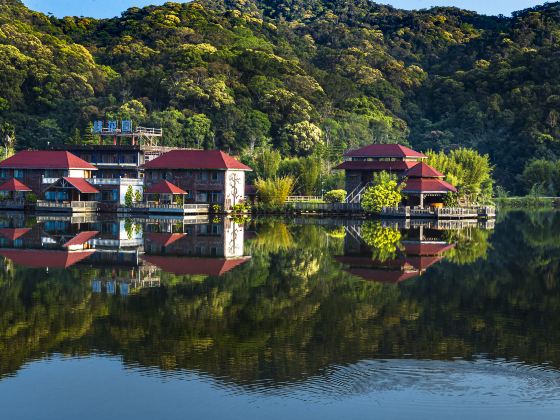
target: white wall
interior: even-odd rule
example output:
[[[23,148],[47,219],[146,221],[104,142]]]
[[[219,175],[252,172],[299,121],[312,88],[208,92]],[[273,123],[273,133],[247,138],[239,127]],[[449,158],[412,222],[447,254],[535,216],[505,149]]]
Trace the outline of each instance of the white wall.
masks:
[[[232,205],[237,204],[243,200],[245,196],[245,171],[235,170],[227,170],[225,174],[225,180],[224,178],[225,185],[224,204],[228,203],[229,199]],[[234,193],[233,181],[233,177],[237,177],[237,194]],[[224,210],[229,210],[229,208],[225,208]]]

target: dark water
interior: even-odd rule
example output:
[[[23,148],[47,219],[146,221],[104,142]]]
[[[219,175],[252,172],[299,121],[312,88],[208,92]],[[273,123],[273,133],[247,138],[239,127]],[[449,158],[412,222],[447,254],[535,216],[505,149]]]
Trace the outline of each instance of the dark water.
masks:
[[[0,419],[260,419],[313,418],[530,419],[560,418],[560,213],[512,213],[491,224],[411,224],[316,220],[120,220],[56,217],[25,219],[19,215],[0,217]]]

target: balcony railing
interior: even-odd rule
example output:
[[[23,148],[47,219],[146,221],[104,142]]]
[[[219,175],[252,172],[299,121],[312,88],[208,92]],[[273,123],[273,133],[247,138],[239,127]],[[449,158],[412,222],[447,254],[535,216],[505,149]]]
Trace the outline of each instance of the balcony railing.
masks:
[[[47,177],[43,176],[42,179],[42,183],[45,184],[53,184],[59,180],[61,178],[59,177]]]
[[[37,200],[37,207],[54,208],[76,208],[93,209],[97,209],[98,203],[97,201],[57,201],[41,200]]]
[[[143,179],[135,178],[88,178],[87,180],[90,184],[95,185],[122,185],[143,186]]]

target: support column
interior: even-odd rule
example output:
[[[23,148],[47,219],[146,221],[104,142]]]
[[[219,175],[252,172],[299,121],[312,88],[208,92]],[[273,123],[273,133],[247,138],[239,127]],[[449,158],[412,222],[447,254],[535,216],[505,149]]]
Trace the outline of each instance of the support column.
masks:
[[[423,208],[424,208],[424,194],[421,194],[419,195],[420,199],[420,207]]]

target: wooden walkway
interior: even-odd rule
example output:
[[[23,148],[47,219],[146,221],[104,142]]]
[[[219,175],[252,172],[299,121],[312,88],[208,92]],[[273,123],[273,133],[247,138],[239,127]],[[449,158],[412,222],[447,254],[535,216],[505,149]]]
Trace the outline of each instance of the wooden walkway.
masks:
[[[442,219],[484,219],[495,218],[496,214],[495,207],[489,206],[479,206],[477,207],[455,207],[433,208],[398,207],[386,207],[382,209],[381,214],[382,217],[391,217],[408,219],[419,218]]]

